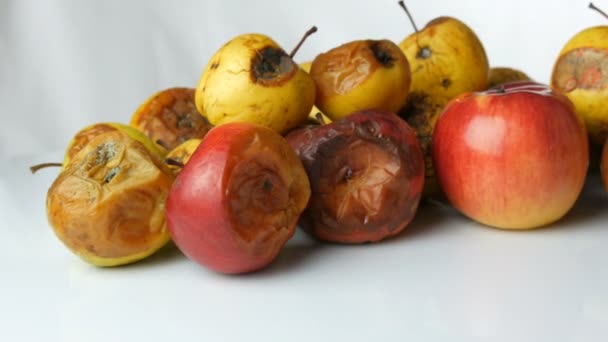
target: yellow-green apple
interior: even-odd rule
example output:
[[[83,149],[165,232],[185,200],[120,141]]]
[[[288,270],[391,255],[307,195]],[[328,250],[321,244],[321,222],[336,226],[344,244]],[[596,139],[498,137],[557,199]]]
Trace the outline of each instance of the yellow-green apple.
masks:
[[[584,29],[571,38],[562,49],[553,69],[551,81],[552,87],[566,96],[572,101],[578,113],[584,120],[592,142],[601,147],[604,141],[608,136],[608,108],[605,104],[608,100],[608,38],[608,24]],[[590,4],[593,9],[599,10],[594,5]]]
[[[362,111],[325,125],[309,126],[293,131],[287,135],[287,139],[302,161],[310,180],[312,192],[311,199],[300,221],[301,226],[309,233],[320,240],[343,243],[375,242],[395,235],[402,231],[414,217],[421,195],[424,179],[424,163],[421,149],[414,132],[404,121],[392,113],[375,111]]]
[[[467,216],[485,225],[508,229],[527,229],[547,225],[561,218],[573,206],[583,187],[589,162],[587,134],[584,125],[575,112],[573,106],[567,98],[552,92],[547,86],[530,82],[515,82],[484,92],[464,94],[451,101],[438,120],[433,136],[432,149],[436,173],[445,194],[454,207]]]
[[[176,245],[185,255],[202,265],[221,273],[242,273],[254,271],[266,266],[275,258],[288,239],[294,234],[296,223],[310,196],[310,185],[301,161],[284,138],[275,131],[260,125],[235,121],[218,126],[209,131],[176,178],[167,200],[166,215],[169,231]]]

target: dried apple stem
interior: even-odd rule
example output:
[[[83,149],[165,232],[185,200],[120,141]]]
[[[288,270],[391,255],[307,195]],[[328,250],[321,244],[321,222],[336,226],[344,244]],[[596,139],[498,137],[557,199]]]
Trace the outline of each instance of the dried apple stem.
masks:
[[[403,9],[407,15],[416,33],[420,32],[419,31],[417,26],[411,14],[405,4],[403,0],[402,0],[397,3],[403,8]]]
[[[608,14],[597,7],[591,2],[589,4],[589,8],[590,8],[598,12],[606,18],[608,19]]]
[[[182,168],[186,165],[185,164],[175,159],[170,158],[166,158],[165,161],[166,164],[171,166],[175,166],[181,168]]]
[[[49,167],[62,167],[62,163],[53,162],[49,162],[47,163],[43,163],[31,166],[30,169],[30,170],[32,173],[33,174],[37,172],[38,170]]]
[[[314,33],[317,32],[317,28],[318,27],[314,26],[307,31],[305,33],[299,42],[294,48],[289,55],[290,58],[293,58],[301,46],[308,37]]]
[[[316,120],[321,124],[319,125],[325,125],[327,124],[322,114],[323,113],[317,112],[315,115]]]
[[[168,150],[171,150],[170,146],[164,141],[160,139],[158,139],[156,140],[156,144],[157,144]]]

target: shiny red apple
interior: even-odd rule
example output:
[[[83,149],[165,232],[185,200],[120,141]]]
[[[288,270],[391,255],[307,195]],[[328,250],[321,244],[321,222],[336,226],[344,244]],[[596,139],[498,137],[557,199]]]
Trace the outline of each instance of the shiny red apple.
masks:
[[[432,140],[432,151],[436,172],[442,188],[452,205],[465,215],[485,225],[508,229],[529,229],[550,224],[565,215],[574,204],[583,187],[589,162],[587,133],[582,122],[567,99],[552,92],[547,86],[531,82],[515,82],[485,92],[465,94],[450,102],[439,118]]]
[[[310,185],[301,161],[283,137],[268,128],[248,123],[229,123],[214,128],[207,134],[175,180],[167,200],[166,209],[167,225],[174,242],[185,255],[204,266],[222,273],[241,273],[255,271],[268,265],[277,255],[288,239],[294,234],[296,223],[310,196]]]
[[[286,138],[302,160],[311,183],[312,193],[308,206],[299,222],[304,230],[320,240],[342,243],[353,243],[374,242],[396,235],[406,227],[414,216],[420,200],[424,179],[424,164],[422,152],[414,131],[401,119],[392,113],[380,111],[365,111],[352,114],[326,125],[306,127],[290,133]]]

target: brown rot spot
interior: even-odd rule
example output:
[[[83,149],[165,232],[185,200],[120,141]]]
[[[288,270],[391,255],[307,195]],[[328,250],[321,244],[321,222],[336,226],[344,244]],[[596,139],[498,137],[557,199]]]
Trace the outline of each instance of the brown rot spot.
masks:
[[[581,48],[567,53],[560,57],[554,68],[552,81],[552,85],[561,91],[568,92],[578,89],[605,89],[608,85],[608,51],[604,49],[588,48]]]
[[[427,46],[423,47],[417,52],[416,58],[421,59],[427,59],[431,57],[432,56],[432,52],[430,48]]]
[[[389,47],[387,47],[385,41],[379,41],[369,40],[370,45],[369,46],[375,58],[383,65],[387,67],[391,67],[394,65],[395,59],[390,53]]]
[[[252,67],[250,76],[253,82],[266,86],[280,86],[291,78],[299,68],[295,64],[293,61],[282,49],[273,47],[264,47],[263,49],[257,50],[252,60]]]
[[[449,88],[451,84],[451,80],[447,78],[446,78],[442,80],[441,84],[443,88],[447,89]]]
[[[211,64],[210,69],[214,70],[212,69],[216,69],[218,68],[220,64],[219,61],[215,61]]]

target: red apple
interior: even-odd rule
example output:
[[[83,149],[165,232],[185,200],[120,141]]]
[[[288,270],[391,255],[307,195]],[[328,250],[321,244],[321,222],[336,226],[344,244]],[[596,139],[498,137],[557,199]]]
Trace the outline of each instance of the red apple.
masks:
[[[465,215],[485,225],[508,229],[528,229],[550,224],[565,215],[575,202],[582,190],[589,162],[586,129],[574,110],[574,106],[564,97],[553,93],[547,86],[531,82],[515,82],[483,92],[465,94],[450,102],[440,117],[433,135],[432,148],[434,163],[441,186],[452,205]]]
[[[175,243],[185,255],[204,266],[222,273],[243,273],[257,270],[269,264],[277,255],[288,239],[294,234],[296,223],[310,196],[310,185],[301,162],[284,138],[268,128],[248,123],[230,123],[213,128],[205,137],[175,180],[167,200],[166,213],[168,228]]]
[[[604,144],[603,150],[600,167],[601,171],[601,175],[605,190],[608,192],[608,139]]]
[[[299,222],[304,230],[320,240],[343,243],[375,242],[396,235],[404,229],[414,216],[420,200],[424,179],[424,164],[422,152],[414,131],[401,119],[391,112],[365,111],[351,114],[342,119],[323,126],[311,126],[290,133],[286,138],[302,160],[311,183],[312,193],[308,206]]]

